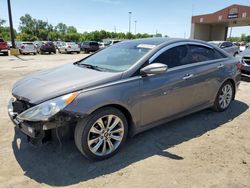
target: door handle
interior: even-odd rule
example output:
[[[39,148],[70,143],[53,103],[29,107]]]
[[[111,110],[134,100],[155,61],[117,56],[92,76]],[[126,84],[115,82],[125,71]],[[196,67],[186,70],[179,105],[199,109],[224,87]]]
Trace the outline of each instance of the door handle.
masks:
[[[221,63],[217,68],[219,69],[224,67],[223,63],[222,65]]]
[[[189,79],[195,75],[192,74],[186,74],[183,78],[183,80],[185,80]]]

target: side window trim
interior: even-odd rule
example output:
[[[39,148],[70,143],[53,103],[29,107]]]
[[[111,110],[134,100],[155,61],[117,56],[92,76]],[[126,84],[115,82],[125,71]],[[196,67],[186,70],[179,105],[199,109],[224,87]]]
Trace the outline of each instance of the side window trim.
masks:
[[[208,45],[200,43],[192,42],[179,42],[177,43],[171,44],[167,46],[164,47],[154,54],[149,60],[149,64],[150,64],[157,58],[162,54],[168,50],[172,48],[184,45],[198,45],[206,47],[211,49],[215,49],[214,48]]]

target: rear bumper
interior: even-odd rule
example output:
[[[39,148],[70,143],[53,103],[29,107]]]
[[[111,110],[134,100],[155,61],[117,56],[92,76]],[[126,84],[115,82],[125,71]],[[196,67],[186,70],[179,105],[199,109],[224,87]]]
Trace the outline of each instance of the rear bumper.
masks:
[[[67,47],[67,52],[80,52],[80,48],[75,49],[73,48],[74,49],[68,48]]]
[[[56,52],[56,49],[50,48],[46,48],[44,49],[40,49],[41,52]]]
[[[0,49],[0,53],[8,52],[8,49]]]
[[[37,53],[37,51],[35,50],[20,50],[22,54],[23,53]]]

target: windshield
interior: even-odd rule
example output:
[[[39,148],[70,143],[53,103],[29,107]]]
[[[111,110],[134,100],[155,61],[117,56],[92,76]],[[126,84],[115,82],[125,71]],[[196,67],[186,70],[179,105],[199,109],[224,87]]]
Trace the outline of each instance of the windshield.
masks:
[[[82,64],[86,64],[90,65],[97,66],[100,68],[109,70],[115,72],[122,72],[126,70],[127,70],[146,54],[148,52],[155,46],[153,45],[149,45],[143,44],[145,45],[139,44],[131,43],[127,42],[129,43],[120,43],[114,46],[112,46],[101,51],[79,62],[80,66]]]

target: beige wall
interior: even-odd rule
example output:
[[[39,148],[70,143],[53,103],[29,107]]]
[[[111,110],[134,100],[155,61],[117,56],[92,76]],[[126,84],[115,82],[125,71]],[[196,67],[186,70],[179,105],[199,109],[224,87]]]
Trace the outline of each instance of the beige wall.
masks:
[[[191,29],[191,38],[194,39],[198,39],[206,41],[217,40],[224,40],[226,39],[227,27],[226,27],[223,25],[219,25],[201,24],[194,24],[193,22]]]
[[[226,37],[227,31],[227,27],[226,27],[223,25],[215,25],[211,27],[211,40],[226,40],[226,39],[227,35]]]
[[[191,34],[191,38],[194,39],[198,39],[208,41],[210,40],[210,32],[211,28],[210,25],[206,24],[192,24]]]

